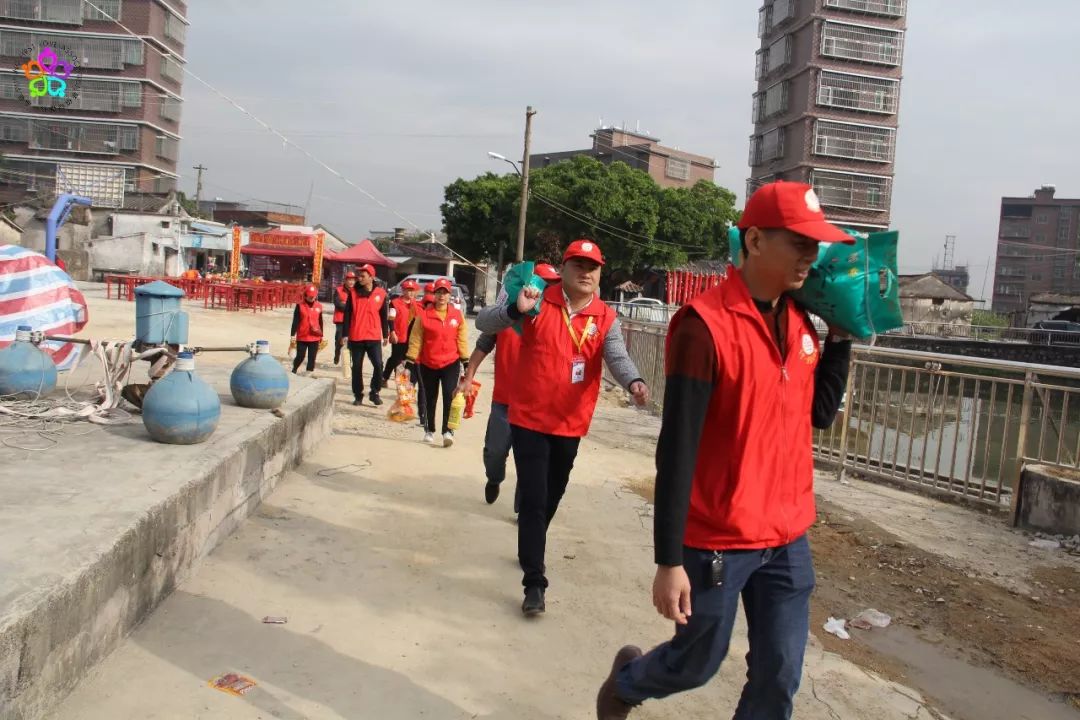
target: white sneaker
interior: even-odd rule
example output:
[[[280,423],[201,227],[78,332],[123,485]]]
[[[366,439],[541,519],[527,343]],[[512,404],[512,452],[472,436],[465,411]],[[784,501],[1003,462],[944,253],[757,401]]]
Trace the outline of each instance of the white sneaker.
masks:
[[[444,448],[448,448],[452,446],[454,442],[454,437],[453,432],[449,431],[443,434],[443,444]]]
[[[433,444],[434,442],[434,434],[430,432],[425,432],[423,440],[424,443]]]

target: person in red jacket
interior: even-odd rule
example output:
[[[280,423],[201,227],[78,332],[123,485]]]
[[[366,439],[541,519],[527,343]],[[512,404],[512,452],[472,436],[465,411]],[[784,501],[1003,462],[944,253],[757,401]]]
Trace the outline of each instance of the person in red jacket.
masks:
[[[434,305],[435,301],[435,282],[430,282],[424,285],[424,294],[422,300],[422,306],[425,308]]]
[[[344,323],[347,333],[349,350],[352,363],[352,387],[355,407],[362,404],[364,390],[363,371],[363,361],[366,354],[373,365],[369,395],[372,404],[377,406],[382,404],[379,394],[382,386],[382,346],[388,339],[388,315],[385,290],[375,284],[375,269],[369,263],[358,268],[358,282],[349,293],[344,310]]]
[[[453,446],[454,434],[448,426],[450,407],[461,373],[462,364],[468,365],[467,334],[466,322],[462,312],[450,304],[451,281],[446,278],[440,278],[434,282],[434,305],[420,311],[412,327],[406,361],[410,367],[417,365],[424,392],[426,424],[424,442],[433,444],[435,428],[435,410],[441,386],[443,403],[442,424],[443,447]]]
[[[810,185],[782,181],[764,185],[750,197],[738,225],[743,238],[744,260],[741,269],[730,268],[720,285],[696,298],[676,314],[668,328],[664,416],[656,453],[654,607],[676,625],[675,637],[644,655],[634,645],[621,648],[597,697],[597,717],[601,720],[622,720],[641,702],[701,686],[715,673],[726,656],[740,596],[749,628],[748,677],[734,719],[789,719],[800,680],[809,626],[809,602],[815,579],[806,532],[814,521],[812,429],[829,427],[838,409],[848,374],[851,341],[831,329],[821,353],[816,331],[806,312],[785,294],[802,286],[818,256],[818,242],[853,242],[851,236],[826,222],[817,197]]]
[[[458,387],[458,392],[470,392],[476,373],[483,361],[491,352],[495,351],[495,374],[490,412],[485,435],[483,454],[486,476],[485,499],[488,504],[492,504],[498,499],[501,483],[505,480],[507,459],[511,449],[511,433],[508,415],[512,384],[520,351],[520,336],[515,329],[509,328],[496,334],[481,334],[470,357],[467,371]],[[537,263],[533,272],[549,285],[559,282],[561,278],[556,268],[546,263]],[[520,493],[515,490],[514,511],[518,512],[520,504]]]
[[[597,297],[603,259],[599,246],[585,239],[572,242],[564,253],[560,282],[541,291],[526,286],[514,301],[481,310],[476,323],[481,332],[498,333],[520,320],[523,331],[509,408],[513,452],[521,494],[518,527],[518,552],[525,592],[522,611],[528,618],[544,612],[548,580],[545,574],[546,533],[566,489],[581,438],[587,434],[599,395],[602,367],[605,362],[620,385],[631,392],[638,405],[646,404],[649,391],[627,351],[615,311]]]
[[[290,334],[291,338],[290,346],[296,346],[297,354],[293,361],[292,372],[296,374],[306,355],[307,363],[306,369],[309,374],[315,370],[316,356],[323,338],[323,325],[322,306],[317,300],[318,289],[313,285],[305,288],[303,300],[295,305]]]
[[[402,295],[391,301],[388,313],[388,317],[391,327],[389,338],[391,346],[391,355],[385,366],[383,374],[383,386],[387,383],[406,356],[408,348],[410,329],[418,307],[415,298],[420,286],[415,280],[406,280],[401,285]]]
[[[344,313],[349,295],[356,282],[356,272],[348,271],[345,275],[343,284],[335,288],[333,300],[334,304],[333,322],[335,326],[335,339],[334,364],[339,365],[341,357],[341,353],[346,341],[346,334],[344,322]]]

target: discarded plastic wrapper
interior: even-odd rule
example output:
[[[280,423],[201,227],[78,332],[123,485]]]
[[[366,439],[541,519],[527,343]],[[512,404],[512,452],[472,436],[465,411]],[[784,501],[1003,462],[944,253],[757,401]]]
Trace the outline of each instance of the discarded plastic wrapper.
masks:
[[[850,627],[865,630],[869,630],[873,628],[887,628],[891,623],[892,617],[873,608],[869,608],[861,612],[849,622]]]
[[[830,616],[825,624],[824,623],[823,629],[827,632],[834,635],[843,640],[847,640],[850,639],[850,635],[845,628],[846,624],[845,620],[835,618]]]
[[[1036,539],[1029,542],[1030,546],[1040,549],[1046,549],[1051,550],[1058,549],[1062,546],[1058,541],[1047,539]]]
[[[824,320],[827,324],[861,339],[866,339],[904,325],[899,299],[897,248],[899,233],[895,231],[879,232],[866,234],[848,231],[855,239],[855,244],[821,243],[817,261],[811,266],[808,277],[801,288],[790,293],[793,299],[808,311]],[[729,229],[729,241],[732,262],[737,268],[743,262],[738,228]]]
[[[395,422],[406,422],[416,418],[416,390],[409,378],[409,373],[404,371],[398,371],[395,376],[397,393],[397,398],[388,410],[387,418]]]
[[[248,677],[234,673],[227,673],[210,680],[208,684],[214,688],[236,696],[241,696],[257,684],[254,680]]]
[[[288,621],[286,617],[282,616],[265,616],[262,621],[265,624],[287,624]]]
[[[466,403],[463,417],[465,420],[474,416],[474,406],[482,384],[474,380],[472,383],[471,388],[466,394]]]

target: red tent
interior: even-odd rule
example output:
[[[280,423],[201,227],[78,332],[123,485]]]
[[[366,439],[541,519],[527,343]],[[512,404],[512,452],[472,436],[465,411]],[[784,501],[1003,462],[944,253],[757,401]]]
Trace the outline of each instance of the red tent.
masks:
[[[327,258],[334,262],[358,265],[368,264],[390,268],[396,266],[395,262],[383,255],[369,239],[365,239],[344,251]]]

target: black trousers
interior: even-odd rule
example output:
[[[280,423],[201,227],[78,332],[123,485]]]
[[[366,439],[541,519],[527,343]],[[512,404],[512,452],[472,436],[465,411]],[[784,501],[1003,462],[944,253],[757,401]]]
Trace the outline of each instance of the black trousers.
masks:
[[[443,402],[442,415],[442,431],[444,435],[448,430],[448,422],[450,407],[456,387],[460,379],[461,370],[460,361],[456,361],[442,368],[431,368],[422,364],[418,364],[421,381],[424,391],[426,430],[435,433],[435,411],[441,388],[441,393]]]
[[[396,343],[391,346],[391,355],[385,366],[383,377],[384,385],[394,373],[397,368],[404,360],[406,356],[408,348],[408,343]]]
[[[345,338],[344,331],[344,323],[336,323],[335,326],[334,353],[334,364],[336,365],[340,362],[341,354],[343,347]]]
[[[309,373],[315,369],[316,357],[319,347],[319,341],[298,341],[296,355],[293,362],[292,370],[295,374],[302,363],[307,356],[307,364],[306,369]]]
[[[348,343],[352,365],[352,387],[354,399],[361,400],[364,392],[363,369],[363,363],[365,355],[370,359],[373,367],[371,379],[370,396],[377,397],[381,388],[382,374],[382,346],[380,340],[364,341],[349,341]]]
[[[511,424],[513,454],[517,473],[517,482],[520,493],[520,508],[518,516],[518,554],[523,576],[523,587],[549,587],[545,572],[546,532],[564,494],[580,443],[580,437],[564,437],[541,433]]]

